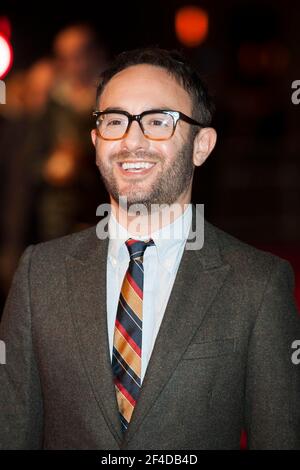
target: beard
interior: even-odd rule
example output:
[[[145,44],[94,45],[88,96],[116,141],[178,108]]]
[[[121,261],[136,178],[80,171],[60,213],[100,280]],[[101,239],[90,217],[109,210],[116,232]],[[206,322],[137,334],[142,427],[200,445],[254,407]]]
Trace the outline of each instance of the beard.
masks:
[[[107,191],[114,200],[120,203],[119,198],[123,196],[127,198],[127,204],[130,206],[134,204],[143,204],[149,212],[152,204],[165,205],[170,205],[176,202],[180,196],[188,189],[193,175],[194,165],[192,160],[193,152],[193,139],[188,139],[174,157],[173,161],[165,164],[165,158],[157,152],[148,152],[142,151],[132,152],[122,151],[112,155],[110,165],[105,164],[100,158],[97,158],[97,164],[105,186]],[[113,163],[119,160],[134,159],[135,156],[140,160],[160,162],[162,168],[151,186],[147,189],[137,188],[134,182],[129,189],[121,192],[116,178],[113,172]]]

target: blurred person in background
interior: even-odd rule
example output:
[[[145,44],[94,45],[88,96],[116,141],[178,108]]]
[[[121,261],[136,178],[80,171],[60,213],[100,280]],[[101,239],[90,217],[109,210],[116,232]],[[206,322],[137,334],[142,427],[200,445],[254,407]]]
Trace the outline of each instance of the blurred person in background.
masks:
[[[16,72],[7,81],[7,104],[1,109],[3,118],[0,135],[1,156],[0,160],[1,168],[1,218],[0,229],[1,233],[0,240],[0,288],[3,298],[10,284],[11,277],[23,248],[27,241],[33,238],[33,229],[30,218],[33,192],[33,176],[31,170],[31,162],[43,152],[44,148],[48,148],[46,131],[43,117],[45,113],[54,76],[54,68],[51,60],[44,58],[33,64],[28,70]]]
[[[95,33],[87,24],[70,25],[58,33],[53,42],[53,59],[42,59],[25,72],[20,84],[20,104],[18,114],[15,94],[8,95],[7,109],[11,111],[10,125],[3,133],[2,146],[5,150],[2,157],[6,162],[6,183],[3,198],[2,237],[0,251],[0,280],[3,292],[7,292],[20,255],[26,245],[65,235],[93,224],[96,220],[96,208],[104,197],[95,166],[93,149],[89,135],[91,123],[90,118],[98,76],[107,63],[105,48],[100,46]],[[14,137],[20,127],[20,138]]]
[[[38,215],[39,223],[39,239],[44,240],[57,237],[78,229],[95,222],[95,211],[100,196],[98,176],[94,166],[94,161],[91,144],[89,138],[90,120],[89,115],[93,106],[94,94],[98,75],[106,65],[106,50],[98,45],[95,33],[88,25],[74,25],[65,29],[58,34],[54,41],[55,73],[55,82],[51,92],[51,97],[48,108],[48,119],[52,123],[53,141],[52,149],[43,165],[42,172],[43,184],[40,192],[39,211]]]

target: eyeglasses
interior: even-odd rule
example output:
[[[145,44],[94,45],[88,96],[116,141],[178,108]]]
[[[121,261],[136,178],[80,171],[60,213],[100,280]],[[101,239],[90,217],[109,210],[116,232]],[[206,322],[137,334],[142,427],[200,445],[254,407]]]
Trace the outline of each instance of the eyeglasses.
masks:
[[[192,125],[203,127],[203,125],[182,113],[178,111],[159,109],[153,109],[145,111],[138,115],[133,115],[125,111],[120,110],[94,111],[93,114],[97,119],[96,124],[98,132],[101,138],[105,140],[119,140],[125,137],[128,133],[131,125],[133,121],[137,121],[145,137],[148,139],[159,141],[170,139],[174,134],[178,121],[182,120]]]

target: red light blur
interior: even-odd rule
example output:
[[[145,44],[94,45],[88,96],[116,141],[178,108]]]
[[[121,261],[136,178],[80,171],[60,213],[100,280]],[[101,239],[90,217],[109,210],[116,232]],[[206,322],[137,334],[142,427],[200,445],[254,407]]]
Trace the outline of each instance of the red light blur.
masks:
[[[193,6],[186,6],[181,8],[176,12],[175,21],[175,29],[178,40],[183,44],[188,47],[194,47],[199,45],[206,39],[208,32],[209,19],[208,14],[206,11],[199,7]]]
[[[13,51],[10,43],[6,37],[2,34],[0,32],[0,79],[4,78],[7,74],[9,71],[12,65],[13,59]]]
[[[4,16],[2,17],[0,17],[0,34],[4,35],[9,41],[11,37],[11,24],[8,18]]]

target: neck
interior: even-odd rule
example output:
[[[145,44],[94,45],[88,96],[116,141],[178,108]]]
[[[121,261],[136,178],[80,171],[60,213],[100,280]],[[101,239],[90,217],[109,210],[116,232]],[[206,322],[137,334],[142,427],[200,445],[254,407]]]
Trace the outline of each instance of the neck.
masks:
[[[111,202],[112,212],[119,224],[123,226],[128,232],[134,236],[139,236],[150,235],[173,222],[184,213],[191,201],[191,193],[190,191],[174,203],[170,205],[152,205],[150,211],[143,210],[142,203],[140,208],[134,208],[127,205],[121,204],[111,198]]]

